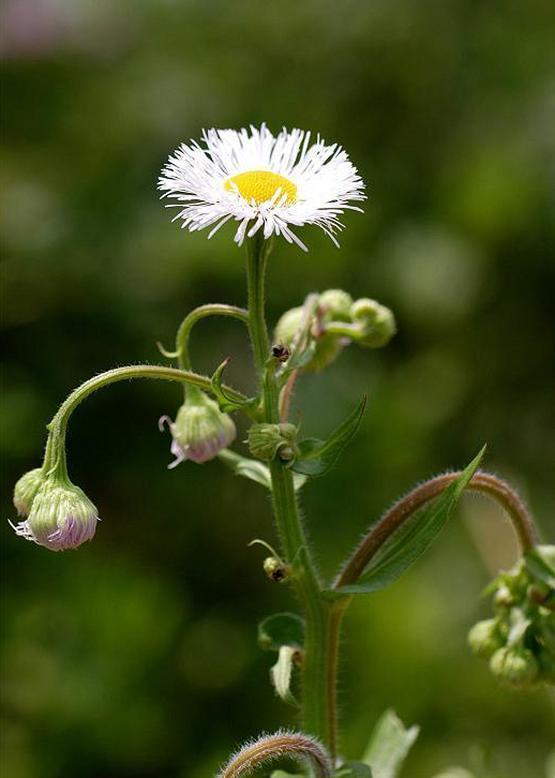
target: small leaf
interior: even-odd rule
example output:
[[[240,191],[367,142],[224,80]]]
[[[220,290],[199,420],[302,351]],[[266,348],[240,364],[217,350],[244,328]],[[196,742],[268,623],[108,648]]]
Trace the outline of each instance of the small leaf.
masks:
[[[350,761],[341,765],[335,773],[335,778],[372,778],[372,770],[366,763]]]
[[[239,475],[262,485],[271,490],[271,478],[269,468],[260,461],[248,458],[226,449],[218,455],[221,460],[227,464],[235,475]]]
[[[387,710],[378,721],[374,729],[363,759],[364,763],[372,768],[373,778],[396,778],[409,751],[418,736],[419,728],[414,726],[407,729],[392,710]]]
[[[282,645],[279,650],[278,659],[275,665],[271,668],[270,672],[273,685],[278,696],[284,701],[290,704],[297,705],[297,701],[291,692],[290,687],[294,659],[299,649],[288,645]]]
[[[326,441],[313,438],[302,441],[298,444],[299,454],[292,464],[291,469],[298,473],[314,477],[323,475],[331,469],[346,446],[356,433],[366,406],[367,399],[366,394],[352,413],[348,416],[346,420],[335,429]]]
[[[357,583],[338,588],[337,592],[350,593],[368,593],[381,590],[395,581],[428,549],[446,523],[462,494],[478,467],[485,451],[485,446],[453,483],[437,498],[430,504],[419,511],[399,528],[385,543],[373,559]]]
[[[257,402],[256,398],[249,398],[241,402],[228,395],[226,388],[222,382],[223,373],[230,361],[230,357],[228,357],[217,367],[210,379],[211,387],[219,406],[220,410],[225,413],[229,413],[247,407],[252,406]]]
[[[549,545],[538,545],[524,553],[524,558],[526,566],[530,574],[551,588],[555,588],[555,546]]]
[[[298,650],[304,645],[304,621],[300,616],[294,613],[285,612],[272,615],[261,622],[258,627],[258,645],[264,650],[273,650],[277,651],[284,645],[292,647]]]

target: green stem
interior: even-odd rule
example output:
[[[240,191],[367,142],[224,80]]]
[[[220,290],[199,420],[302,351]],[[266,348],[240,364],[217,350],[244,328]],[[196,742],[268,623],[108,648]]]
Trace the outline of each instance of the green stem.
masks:
[[[50,433],[45,455],[45,466],[49,471],[56,467],[60,474],[65,473],[65,440],[68,422],[71,415],[81,402],[97,390],[116,382],[137,378],[145,378],[167,380],[196,387],[212,393],[210,378],[192,372],[164,366],[140,365],[131,365],[110,370],[100,374],[86,381],[71,393],[61,405],[55,415],[47,426]],[[226,391],[231,397],[239,402],[244,402],[247,398],[236,390],[226,387]]]
[[[337,650],[340,618],[339,613],[342,601],[333,603],[324,597],[316,567],[312,558],[299,514],[292,473],[281,461],[275,460],[270,463],[273,508],[284,557],[292,569],[291,579],[305,615],[305,641],[302,665],[302,726],[305,731],[319,738],[334,756],[336,747],[336,712],[335,699]],[[257,236],[248,242],[248,289],[249,327],[256,365],[262,388],[265,423],[279,423],[279,387],[271,360],[269,342],[264,313],[264,280],[269,249],[262,237]]]
[[[221,316],[234,318],[244,322],[247,326],[249,322],[249,314],[245,309],[235,306],[224,304],[206,304],[198,307],[189,313],[182,322],[178,330],[176,338],[176,354],[179,367],[184,370],[189,370],[191,367],[188,345],[190,334],[193,327],[197,322],[204,318],[212,316]]]

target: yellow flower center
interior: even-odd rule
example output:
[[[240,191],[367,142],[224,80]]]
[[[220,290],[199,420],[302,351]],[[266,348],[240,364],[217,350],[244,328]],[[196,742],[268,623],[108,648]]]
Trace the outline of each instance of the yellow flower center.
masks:
[[[269,171],[255,170],[235,175],[225,181],[224,188],[228,191],[236,191],[250,203],[253,199],[258,205],[273,198],[277,190],[281,190],[277,198],[278,202],[286,194],[285,203],[289,205],[297,201],[297,188],[295,184],[283,176]]]

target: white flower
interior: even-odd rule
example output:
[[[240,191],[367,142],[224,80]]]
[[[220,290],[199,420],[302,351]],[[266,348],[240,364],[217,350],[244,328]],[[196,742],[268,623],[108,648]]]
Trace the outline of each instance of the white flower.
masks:
[[[234,240],[240,245],[261,228],[266,239],[275,234],[308,250],[289,227],[310,224],[319,225],[337,246],[335,235],[343,226],[338,218],[346,209],[361,210],[349,202],[365,200],[364,184],[344,150],[336,144],[327,146],[319,136],[310,144],[310,132],[283,129],[275,138],[264,124],[259,128],[252,127],[238,131],[213,129],[203,132],[202,143],[181,144],[163,168],[157,187],[167,196],[178,202],[169,206],[179,208],[174,220],[182,220],[182,227],[194,232],[213,225],[209,238],[230,219],[240,222]]]

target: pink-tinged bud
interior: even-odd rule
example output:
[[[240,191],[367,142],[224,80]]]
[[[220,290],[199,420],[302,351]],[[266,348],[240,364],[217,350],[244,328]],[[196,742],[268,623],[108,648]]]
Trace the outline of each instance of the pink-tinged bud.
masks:
[[[228,447],[234,440],[236,436],[236,429],[234,423],[229,415],[220,411],[218,404],[203,393],[195,393],[180,407],[174,423],[168,416],[160,417],[159,426],[163,431],[164,423],[168,424],[172,437],[171,452],[176,459],[167,467],[174,468],[184,460],[190,460],[200,464],[215,458],[220,451]]]
[[[83,543],[92,539],[99,519],[97,509],[80,488],[74,485],[68,480],[49,477],[42,484],[34,497],[28,517],[25,521],[12,525],[17,534],[51,550],[57,551],[76,548]]]
[[[14,488],[13,503],[17,511],[19,516],[26,517],[29,513],[31,509],[33,501],[38,491],[45,481],[45,477],[42,468],[35,468],[22,476],[17,482]]]

